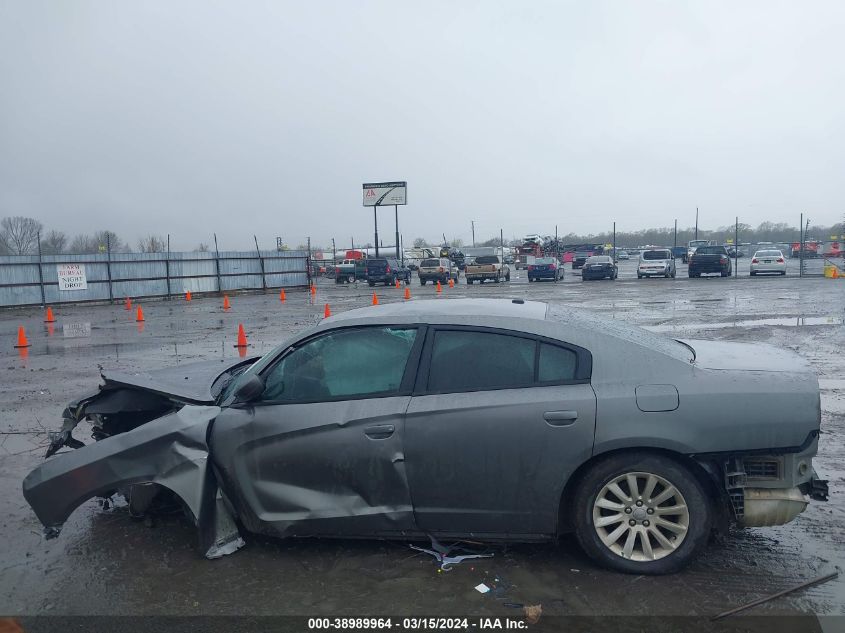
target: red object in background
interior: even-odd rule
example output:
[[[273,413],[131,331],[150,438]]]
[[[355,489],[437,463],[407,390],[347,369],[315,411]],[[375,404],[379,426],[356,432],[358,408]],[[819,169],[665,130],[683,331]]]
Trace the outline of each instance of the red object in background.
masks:
[[[353,260],[363,259],[364,256],[362,252],[357,250],[347,250],[346,252],[345,259],[355,259]]]
[[[570,263],[573,261],[574,257],[574,253],[570,251],[563,254],[562,259],[563,263]]]

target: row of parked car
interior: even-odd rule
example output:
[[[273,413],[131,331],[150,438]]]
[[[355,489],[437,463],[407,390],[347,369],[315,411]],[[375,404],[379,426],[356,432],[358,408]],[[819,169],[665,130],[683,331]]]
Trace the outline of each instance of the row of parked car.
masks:
[[[398,281],[410,285],[412,270],[396,258],[370,258],[368,259],[346,260],[335,266],[334,277],[337,284],[365,281],[372,287],[377,284],[394,285]],[[706,274],[718,274],[724,278],[734,274],[731,258],[725,246],[699,246],[688,259],[688,276],[693,279]],[[510,281],[510,267],[497,256],[479,256],[466,264],[464,271],[467,284]],[[676,278],[676,257],[670,248],[646,250],[640,253],[637,269],[637,278],[654,277]],[[457,282],[461,274],[458,265],[449,258],[429,258],[421,261],[417,270],[420,284],[424,286],[429,282],[445,284],[452,280]],[[583,280],[609,279],[618,279],[618,265],[610,255],[591,255],[578,262]],[[786,274],[786,261],[783,253],[775,248],[755,251],[750,264],[750,274]],[[528,282],[547,280],[557,282],[564,277],[563,263],[554,257],[544,257],[527,266]]]

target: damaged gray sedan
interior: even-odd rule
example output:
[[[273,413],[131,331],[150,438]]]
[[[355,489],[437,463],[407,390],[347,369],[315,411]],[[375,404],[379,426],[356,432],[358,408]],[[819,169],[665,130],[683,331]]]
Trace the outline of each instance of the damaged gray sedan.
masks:
[[[633,574],[676,572],[701,552],[713,530],[783,524],[805,509],[808,498],[827,499],[827,486],[813,470],[820,425],[819,381],[799,356],[768,346],[702,341],[677,341],[622,324],[536,302],[497,300],[412,301],[354,310],[327,319],[259,359],[207,363],[136,376],[105,373],[99,391],[70,405],[48,451],[49,459],[25,477],[23,493],[50,536],[56,536],[69,515],[87,499],[124,493],[135,516],[154,511],[161,501],[176,501],[197,525],[201,552],[212,559],[242,547],[241,530],[277,536],[318,536],[414,539],[427,537],[546,542],[573,530],[586,553],[603,565]],[[94,443],[85,445],[71,434],[83,419],[92,423]]]

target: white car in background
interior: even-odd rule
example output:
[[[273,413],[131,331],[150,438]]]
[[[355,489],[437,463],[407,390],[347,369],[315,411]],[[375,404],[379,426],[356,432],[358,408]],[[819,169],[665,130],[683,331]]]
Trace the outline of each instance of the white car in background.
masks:
[[[750,275],[754,276],[760,273],[773,273],[782,275],[786,275],[786,263],[785,258],[781,250],[770,249],[760,250],[755,252],[751,260],[750,267]]]
[[[674,257],[671,250],[666,248],[644,250],[640,255],[637,270],[637,277],[640,279],[651,276],[672,277],[676,277],[676,266]]]

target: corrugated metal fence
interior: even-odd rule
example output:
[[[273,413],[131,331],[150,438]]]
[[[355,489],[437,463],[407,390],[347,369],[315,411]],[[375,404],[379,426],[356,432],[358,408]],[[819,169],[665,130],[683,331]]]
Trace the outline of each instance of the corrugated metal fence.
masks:
[[[310,283],[307,251],[248,251],[244,252],[222,252],[217,256],[211,252],[131,253],[101,253],[97,254],[41,256],[40,265],[38,256],[0,256],[0,306],[13,306],[51,304],[66,302],[120,300],[126,297],[162,297],[182,294],[188,291],[199,293],[305,286]],[[59,290],[57,266],[61,264],[84,264],[88,289],[74,290]]]

